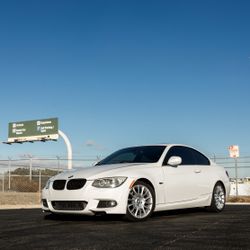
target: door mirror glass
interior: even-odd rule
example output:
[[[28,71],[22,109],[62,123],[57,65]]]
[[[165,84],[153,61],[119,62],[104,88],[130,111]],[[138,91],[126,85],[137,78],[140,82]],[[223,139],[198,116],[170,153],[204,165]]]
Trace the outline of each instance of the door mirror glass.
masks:
[[[171,166],[176,167],[182,163],[182,158],[178,156],[171,156],[173,157],[169,157],[171,158],[169,159],[167,164]]]

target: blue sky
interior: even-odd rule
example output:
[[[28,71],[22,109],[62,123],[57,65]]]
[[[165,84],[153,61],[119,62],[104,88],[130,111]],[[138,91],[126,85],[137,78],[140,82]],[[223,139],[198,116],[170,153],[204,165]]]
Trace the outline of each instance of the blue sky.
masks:
[[[7,140],[7,122],[59,117],[60,129],[69,136],[73,146],[74,157],[105,155],[116,149],[132,145],[168,142],[189,144],[200,149],[209,155],[228,155],[227,147],[232,144],[239,144],[242,155],[250,155],[250,100],[249,96],[250,90],[250,1],[119,1],[99,1],[5,1],[0,3],[0,102],[1,106],[0,119],[0,141]],[[40,156],[66,155],[66,149],[61,139],[57,143],[53,142],[16,145],[0,145],[0,158],[13,157],[29,153]]]

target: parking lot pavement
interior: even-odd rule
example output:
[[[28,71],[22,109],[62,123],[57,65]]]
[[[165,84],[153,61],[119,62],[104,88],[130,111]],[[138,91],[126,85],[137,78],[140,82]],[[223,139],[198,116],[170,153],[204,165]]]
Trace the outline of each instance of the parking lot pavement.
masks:
[[[148,221],[137,223],[124,222],[120,216],[89,217],[81,216],[53,216],[43,214],[40,209],[0,210],[0,249],[92,249],[189,249],[250,249],[250,206],[235,206],[227,205],[224,211],[219,214],[206,212],[204,209],[196,209],[180,210],[156,213]]]

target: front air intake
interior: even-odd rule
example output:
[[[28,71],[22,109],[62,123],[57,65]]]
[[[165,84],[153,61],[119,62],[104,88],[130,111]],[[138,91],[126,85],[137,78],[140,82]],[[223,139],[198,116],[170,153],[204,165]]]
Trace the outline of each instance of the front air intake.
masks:
[[[51,203],[54,209],[56,210],[73,211],[79,211],[84,210],[87,204],[87,202],[85,201],[52,201]]]

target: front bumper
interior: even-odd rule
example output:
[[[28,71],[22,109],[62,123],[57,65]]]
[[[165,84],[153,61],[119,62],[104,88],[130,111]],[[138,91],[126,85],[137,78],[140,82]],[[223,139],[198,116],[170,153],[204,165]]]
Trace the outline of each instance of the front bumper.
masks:
[[[93,181],[87,181],[84,187],[78,190],[66,190],[68,189],[60,190],[53,190],[52,185],[47,189],[43,189],[42,194],[42,209],[45,211],[54,213],[77,214],[93,215],[98,213],[117,214],[125,214],[127,207],[127,202],[129,191],[129,187],[133,180],[129,178],[120,187],[114,188],[96,188],[92,186]],[[63,208],[54,205],[58,203],[67,204],[69,203],[82,205],[80,204],[85,203],[84,208],[78,209],[67,208],[63,209]],[[113,206],[107,207],[100,206],[100,204],[104,204],[108,201],[112,201]]]

